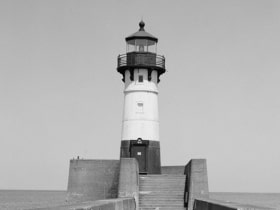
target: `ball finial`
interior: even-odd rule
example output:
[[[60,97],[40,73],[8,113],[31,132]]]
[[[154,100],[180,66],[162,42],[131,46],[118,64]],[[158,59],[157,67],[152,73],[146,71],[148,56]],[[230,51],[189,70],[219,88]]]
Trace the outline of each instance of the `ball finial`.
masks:
[[[141,20],[140,24],[139,22],[140,29],[138,30],[143,31],[144,31],[144,28],[145,24],[143,20]]]

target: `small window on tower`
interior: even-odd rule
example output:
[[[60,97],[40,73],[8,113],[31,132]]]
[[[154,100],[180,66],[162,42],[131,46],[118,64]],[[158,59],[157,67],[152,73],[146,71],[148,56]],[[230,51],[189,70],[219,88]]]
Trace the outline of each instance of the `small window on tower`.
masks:
[[[142,83],[143,81],[143,75],[139,75],[138,79],[139,83]]]
[[[137,113],[143,113],[143,102],[137,102]]]

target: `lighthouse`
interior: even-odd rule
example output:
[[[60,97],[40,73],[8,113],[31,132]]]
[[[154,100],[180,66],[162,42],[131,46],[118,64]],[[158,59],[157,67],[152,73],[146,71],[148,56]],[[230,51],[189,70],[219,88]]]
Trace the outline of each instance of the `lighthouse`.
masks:
[[[138,160],[139,168],[139,173],[144,174],[161,174],[160,148],[159,125],[158,96],[158,84],[160,81],[160,76],[166,71],[165,66],[165,57],[157,54],[157,43],[159,39],[144,30],[145,24],[142,20],[139,24],[139,30],[126,38],[126,54],[120,55],[118,57],[118,62],[117,71],[122,74],[124,85],[124,100],[122,126],[121,141],[121,147],[120,158],[135,158]]]

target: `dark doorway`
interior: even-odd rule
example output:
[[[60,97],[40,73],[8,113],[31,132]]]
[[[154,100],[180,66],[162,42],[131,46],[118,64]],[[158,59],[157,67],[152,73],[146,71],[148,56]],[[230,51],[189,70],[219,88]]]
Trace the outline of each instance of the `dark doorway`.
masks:
[[[139,166],[139,173],[147,173],[146,156],[146,145],[133,145],[131,148],[131,157],[136,158],[138,162]]]

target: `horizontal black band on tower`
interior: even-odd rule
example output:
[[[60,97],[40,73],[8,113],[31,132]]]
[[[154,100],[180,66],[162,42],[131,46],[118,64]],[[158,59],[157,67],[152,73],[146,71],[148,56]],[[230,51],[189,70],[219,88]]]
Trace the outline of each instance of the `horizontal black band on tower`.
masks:
[[[160,82],[160,78],[159,80],[160,75],[166,72],[166,69],[161,68],[156,66],[149,66],[141,65],[133,66],[135,65],[131,65],[127,66],[122,66],[117,68],[117,70],[123,77],[122,81],[125,82],[125,71],[128,70],[130,71],[130,80],[133,81],[134,81],[133,71],[136,69],[147,69],[148,71],[148,81],[151,81],[151,75],[152,71],[157,71],[158,73],[158,82]]]
[[[153,147],[160,148],[160,143],[159,141],[151,140],[142,140],[142,143],[139,142],[139,140],[122,140],[121,143],[121,147],[130,147],[132,145],[148,145],[149,147]]]
[[[117,68],[117,71],[122,74],[124,74],[126,70],[144,69],[147,69],[149,71],[153,71],[153,70],[157,71],[159,75],[160,75],[166,72],[166,70],[167,69],[156,66],[150,65],[123,65],[125,66],[121,66]]]

